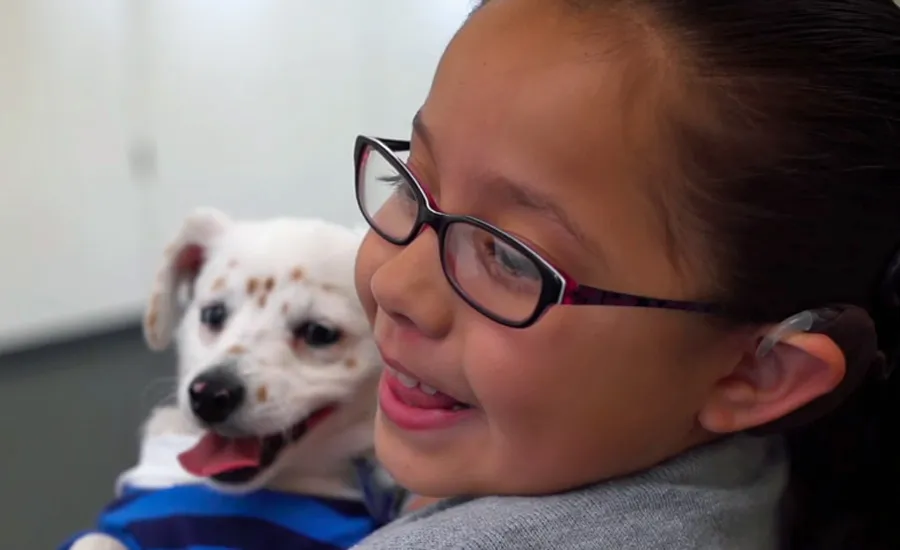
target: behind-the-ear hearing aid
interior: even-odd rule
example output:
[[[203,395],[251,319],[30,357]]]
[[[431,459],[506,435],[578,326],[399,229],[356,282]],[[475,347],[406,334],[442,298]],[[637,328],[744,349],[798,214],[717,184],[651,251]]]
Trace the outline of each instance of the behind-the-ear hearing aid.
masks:
[[[803,333],[820,332],[823,325],[838,314],[836,310],[828,308],[813,310],[805,310],[786,319],[769,331],[762,339],[756,350],[756,358],[761,359],[770,353],[777,344],[796,334]]]
[[[771,353],[775,346],[792,335],[800,333],[817,333],[830,337],[843,353],[846,363],[845,377],[833,391],[814,400],[789,415],[749,431],[755,434],[766,434],[793,430],[826,415],[843,403],[848,396],[854,392],[873,369],[883,370],[885,363],[884,355],[878,349],[875,325],[870,315],[862,308],[850,305],[835,305],[801,312],[786,319],[767,333],[757,347],[756,356],[760,359]]]

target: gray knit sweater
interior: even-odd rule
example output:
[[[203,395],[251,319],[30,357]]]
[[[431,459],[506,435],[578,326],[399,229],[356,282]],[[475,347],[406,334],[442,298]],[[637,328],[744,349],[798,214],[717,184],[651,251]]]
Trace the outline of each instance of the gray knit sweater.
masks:
[[[770,550],[777,548],[777,511],[787,478],[787,462],[783,442],[778,438],[763,439],[737,436],[692,451],[641,474],[558,495],[538,497],[490,497],[471,499],[451,499],[403,518],[383,528],[356,546],[353,550],[527,550],[531,549],[576,550]]]

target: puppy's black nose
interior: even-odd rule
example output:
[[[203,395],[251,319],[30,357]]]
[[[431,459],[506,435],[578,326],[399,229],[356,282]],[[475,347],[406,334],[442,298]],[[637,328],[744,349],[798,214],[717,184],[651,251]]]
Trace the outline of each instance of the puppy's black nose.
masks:
[[[232,369],[225,367],[215,367],[200,374],[191,382],[188,389],[189,399],[192,411],[200,420],[208,424],[216,424],[227,420],[240,406],[243,402],[246,391],[242,381]]]

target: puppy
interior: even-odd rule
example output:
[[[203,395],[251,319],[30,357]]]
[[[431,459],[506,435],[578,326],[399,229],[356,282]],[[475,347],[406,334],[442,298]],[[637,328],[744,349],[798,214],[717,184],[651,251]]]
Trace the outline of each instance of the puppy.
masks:
[[[362,232],[314,219],[275,219],[263,221],[236,221],[214,209],[200,209],[189,215],[165,255],[143,322],[146,341],[153,350],[165,350],[175,335],[178,360],[177,406],[155,410],[145,428],[140,463],[118,479],[119,500],[103,512],[98,530],[77,536],[63,548],[82,550],[188,549],[197,547],[249,549],[337,549],[351,546],[378,526],[365,507],[353,474],[353,462],[371,451],[377,384],[382,365],[366,318],[354,291],[353,268]]]

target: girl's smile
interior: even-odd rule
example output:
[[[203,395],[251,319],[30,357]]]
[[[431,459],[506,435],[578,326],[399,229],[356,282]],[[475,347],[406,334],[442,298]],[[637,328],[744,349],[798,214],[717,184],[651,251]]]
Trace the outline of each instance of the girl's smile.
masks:
[[[381,413],[396,426],[404,430],[415,431],[437,430],[454,426],[463,421],[472,417],[476,411],[470,406],[432,387],[419,382],[398,364],[386,360],[386,368],[382,375],[379,387],[379,402]]]

